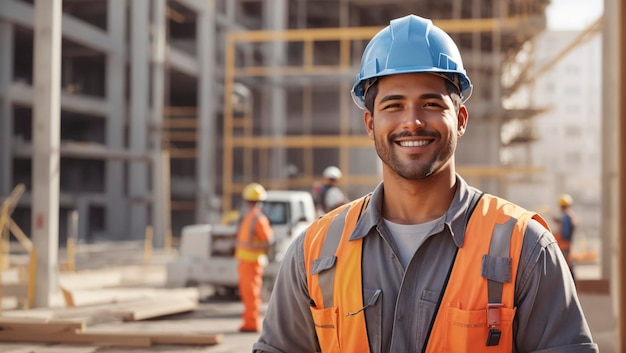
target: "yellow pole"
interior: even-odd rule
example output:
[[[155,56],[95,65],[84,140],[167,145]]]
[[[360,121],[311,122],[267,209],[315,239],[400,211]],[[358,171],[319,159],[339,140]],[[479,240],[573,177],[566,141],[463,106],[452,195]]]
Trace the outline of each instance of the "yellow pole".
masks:
[[[7,201],[6,201],[2,203],[2,208],[0,214],[0,232],[2,232],[2,234],[5,227],[6,222],[7,224],[9,209],[9,205]]]
[[[9,224],[10,220],[9,212],[10,214],[10,206],[8,201],[4,201],[2,207],[0,218],[0,242],[2,243],[2,247],[0,248],[0,252],[2,252],[2,256],[0,259],[0,272],[8,268],[9,266],[9,255],[8,257],[10,251],[9,246],[9,240],[10,234],[9,234],[7,225]]]
[[[34,246],[30,248],[29,253],[30,260],[29,263],[29,274],[27,296],[27,301],[25,305],[25,309],[29,309],[34,307],[35,294],[36,286],[37,262],[37,252]]]
[[[75,271],[75,241],[73,237],[69,237],[67,238],[66,249],[66,258],[67,266],[66,270],[71,272]]]
[[[151,260],[152,253],[153,247],[153,227],[151,226],[147,226],[146,229],[145,233],[144,254],[144,265],[146,266],[150,264]]]

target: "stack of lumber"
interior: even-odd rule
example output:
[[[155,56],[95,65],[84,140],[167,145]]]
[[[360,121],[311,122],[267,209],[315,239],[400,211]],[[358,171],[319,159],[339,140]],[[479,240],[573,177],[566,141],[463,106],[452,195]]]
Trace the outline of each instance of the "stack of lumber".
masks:
[[[28,342],[72,344],[86,344],[128,347],[149,347],[160,344],[175,345],[201,345],[206,346],[219,344],[223,339],[223,334],[184,333],[134,332],[127,330],[123,332],[102,332],[86,330],[86,326],[83,321],[69,320],[53,320],[33,318],[10,318],[0,317],[0,342]]]
[[[166,325],[155,325],[156,322],[134,323],[138,321],[164,317],[193,311],[197,309],[200,297],[199,288],[162,288],[164,269],[146,266],[124,266],[124,267],[82,271],[62,274],[59,281],[61,291],[54,295],[50,307],[25,310],[3,310],[0,315],[0,351],[4,351],[6,344],[43,344],[64,345],[138,347],[150,347],[154,345],[195,345],[210,346],[223,342],[223,333],[196,332],[195,328],[182,330],[170,330],[166,320],[162,322]],[[17,350],[21,352],[32,351]]]
[[[77,344],[103,346],[138,347],[149,347],[162,344],[171,345],[201,345],[206,346],[219,344],[224,339],[222,334],[147,331],[131,326],[126,326],[125,322],[143,320],[192,311],[198,307],[199,293],[197,288],[166,289],[162,288],[92,288],[74,290],[62,289],[66,306],[4,312],[0,318],[0,342],[44,343],[49,344]],[[102,323],[115,323],[115,331],[104,331],[96,325]]]
[[[46,319],[44,320],[61,319],[65,320],[69,319],[79,320],[89,325],[103,323],[144,320],[193,311],[198,307],[199,295],[197,288],[162,289],[154,288],[104,288],[100,289],[81,290],[75,291],[63,290],[66,303],[66,307],[54,307],[26,310],[8,311],[3,313],[3,317]]]

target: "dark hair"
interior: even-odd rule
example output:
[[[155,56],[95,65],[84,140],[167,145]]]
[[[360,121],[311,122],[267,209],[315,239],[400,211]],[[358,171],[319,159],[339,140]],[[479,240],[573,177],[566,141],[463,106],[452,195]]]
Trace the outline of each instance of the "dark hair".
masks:
[[[462,101],[459,88],[450,81],[445,79],[445,85],[447,93],[449,94],[452,100],[455,109],[457,112],[462,104]],[[366,92],[365,97],[365,106],[368,111],[373,115],[374,102],[378,92],[378,79],[372,83]]]

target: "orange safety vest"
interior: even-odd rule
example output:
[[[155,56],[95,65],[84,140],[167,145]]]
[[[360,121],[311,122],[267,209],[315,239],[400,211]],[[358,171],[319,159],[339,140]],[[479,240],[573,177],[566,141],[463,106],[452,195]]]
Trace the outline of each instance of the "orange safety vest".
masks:
[[[272,236],[269,222],[260,209],[255,207],[243,219],[238,229],[237,240],[236,244],[235,257],[240,260],[255,262],[266,252],[269,245],[270,237]],[[257,232],[257,222],[265,222],[262,225],[268,232]]]
[[[512,324],[515,313],[514,298],[515,281],[525,229],[530,219],[536,219],[549,231],[547,223],[538,215],[492,195],[484,194],[478,203],[468,223],[463,247],[459,249],[455,260],[427,342],[426,353],[453,352],[512,352]],[[305,236],[304,249],[309,294],[315,305],[310,307],[322,353],[358,352],[370,353],[363,307],[361,262],[362,252],[362,239],[349,241],[350,236],[369,199],[368,195],[336,209],[310,226]],[[504,283],[496,281],[493,273],[482,273],[484,261],[492,265],[484,268],[507,271],[508,277]],[[336,266],[324,271],[316,271],[317,267],[327,269],[331,266],[317,266],[316,261],[334,261]]]
[[[560,249],[565,250],[566,250],[570,249],[571,245],[571,241],[567,241],[563,239],[560,233],[555,233],[554,236]]]

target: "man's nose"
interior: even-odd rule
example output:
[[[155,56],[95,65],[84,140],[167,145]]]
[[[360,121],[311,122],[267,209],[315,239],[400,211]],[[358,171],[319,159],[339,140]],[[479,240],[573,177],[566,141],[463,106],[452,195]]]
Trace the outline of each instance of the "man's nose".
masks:
[[[417,107],[418,108],[407,109],[406,113],[403,117],[403,128],[410,130],[416,130],[425,126],[425,122],[423,114],[424,113],[421,108]]]

